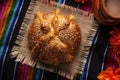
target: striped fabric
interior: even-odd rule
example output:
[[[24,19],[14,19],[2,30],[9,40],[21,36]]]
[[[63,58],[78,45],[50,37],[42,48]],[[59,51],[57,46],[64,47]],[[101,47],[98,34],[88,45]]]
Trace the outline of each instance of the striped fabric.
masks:
[[[1,79],[2,77],[2,75],[4,71],[3,71],[5,59],[7,55],[6,53],[7,53],[9,46],[10,42],[13,32],[13,31],[18,20],[19,15],[23,4],[24,0],[1,0],[0,2],[1,10],[0,8],[0,80],[2,80],[4,79]]]
[[[75,7],[79,9],[79,8],[86,11],[91,12],[91,8],[92,6],[90,1],[92,0],[89,0],[83,4],[81,3],[77,4],[79,3],[75,2],[75,0],[53,0],[58,3],[63,4],[69,5]]]
[[[0,0],[0,80],[70,80],[66,78],[59,75],[55,73],[53,73],[43,70],[31,67],[27,65],[19,63],[16,63],[14,58],[10,58],[10,53],[12,48],[15,43],[16,37],[17,35],[23,20],[26,12],[30,3],[30,0]],[[87,56],[87,61],[84,69],[83,74],[79,74],[75,76],[76,80],[97,80],[97,77],[98,73],[110,66],[112,66],[115,70],[118,66],[116,62],[116,55],[114,55],[114,52],[109,47],[109,40],[108,42],[109,36],[109,32],[113,29],[100,25],[98,30],[93,40],[88,57]],[[76,3],[74,0],[56,0],[56,2],[63,4],[69,5],[74,7],[83,9],[90,12],[90,9],[91,3],[81,4]]]
[[[97,75],[102,71],[105,69],[106,69],[106,67],[110,66],[111,62],[114,58],[112,59],[110,59],[111,55],[109,51],[110,50],[109,45],[109,40],[108,42],[109,37],[109,33],[111,30],[112,29],[104,26],[99,26],[99,28],[97,32],[95,38],[94,36],[93,42],[91,46],[90,52],[88,56],[86,65],[85,66],[82,76],[81,75],[81,80],[97,80]],[[114,63],[111,64],[114,65]]]

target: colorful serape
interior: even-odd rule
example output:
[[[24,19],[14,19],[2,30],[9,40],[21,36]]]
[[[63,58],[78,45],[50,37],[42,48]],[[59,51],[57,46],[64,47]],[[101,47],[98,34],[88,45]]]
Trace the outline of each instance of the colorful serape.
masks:
[[[11,58],[10,57],[10,53],[12,48],[15,43],[16,37],[17,35],[23,20],[26,12],[28,8],[30,1],[31,0],[0,0],[0,80],[70,80],[57,74],[53,73],[43,70],[31,67],[27,65],[15,62],[15,59]],[[84,69],[83,74],[80,74],[76,75],[76,80],[97,80],[97,77],[98,73],[99,73],[107,67],[112,65],[115,68],[117,68],[115,56],[112,51],[109,47],[109,40],[108,42],[109,36],[109,32],[113,29],[100,25],[98,30],[93,40],[89,54],[87,60],[87,62]],[[59,3],[63,3],[64,1],[64,4],[73,6],[74,7],[80,8],[84,5],[81,5],[77,3],[73,0],[65,0],[63,1],[59,1]],[[85,7],[83,8],[87,10],[90,7],[85,8]]]
[[[82,10],[79,10],[75,8],[65,5],[58,4],[52,1],[49,2],[49,4],[46,4],[42,1],[36,1],[36,3],[33,3],[33,0],[31,0],[30,4],[23,21],[19,31],[19,34],[17,36],[16,45],[14,45],[12,50],[11,55],[12,57],[16,57],[16,61],[19,62],[23,62],[21,63],[36,67],[42,69],[52,72],[54,72],[60,75],[64,76],[69,79],[73,79],[76,73],[77,73],[81,74],[84,68],[86,61],[86,59],[88,55],[90,46],[91,46],[92,40],[97,30],[98,26],[95,22],[92,14],[88,15],[88,13]],[[49,12],[55,9],[58,8],[62,11],[60,12],[67,15],[71,14],[75,16],[75,19],[79,26],[81,30],[81,42],[79,50],[77,55],[75,55],[73,62],[68,64],[62,64],[57,67],[49,66],[36,61],[31,58],[30,51],[27,45],[27,33],[32,20],[33,20],[34,14],[37,10],[40,10],[42,12]]]

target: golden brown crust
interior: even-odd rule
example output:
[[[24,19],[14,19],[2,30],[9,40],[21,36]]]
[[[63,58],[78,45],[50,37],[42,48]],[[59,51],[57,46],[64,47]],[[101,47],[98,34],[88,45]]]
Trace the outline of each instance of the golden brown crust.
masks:
[[[76,23],[73,16],[72,15],[66,16],[60,14],[60,10],[55,10],[54,12],[48,13],[42,13],[38,12],[34,15],[36,16],[30,27],[28,31],[28,38],[29,48],[30,46],[32,56],[38,60],[44,63],[51,64],[55,65],[56,66],[60,64],[60,63],[67,62],[72,62],[73,60],[74,55],[75,55],[80,43],[81,36],[80,33],[80,29]]]

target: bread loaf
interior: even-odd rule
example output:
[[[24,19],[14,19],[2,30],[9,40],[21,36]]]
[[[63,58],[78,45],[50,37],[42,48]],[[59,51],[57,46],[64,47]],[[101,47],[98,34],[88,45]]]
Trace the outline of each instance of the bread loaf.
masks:
[[[59,9],[57,9],[54,11],[49,13],[45,13],[37,12],[35,13],[35,17],[29,28],[28,33],[28,44],[31,51],[31,54],[33,58],[43,63],[47,64],[51,64],[55,66],[57,66],[61,63],[70,62],[72,62],[75,55],[77,51],[80,44],[81,36],[80,29],[75,21],[74,16],[72,15],[64,16],[66,15],[61,14]]]

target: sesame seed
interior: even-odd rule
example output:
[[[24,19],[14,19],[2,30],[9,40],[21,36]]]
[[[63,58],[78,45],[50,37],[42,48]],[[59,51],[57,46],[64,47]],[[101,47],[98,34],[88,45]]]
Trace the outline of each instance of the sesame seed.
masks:
[[[61,14],[58,12],[53,12],[48,14],[40,13],[41,12],[37,13],[35,18],[38,18],[33,22],[37,22],[34,25],[30,27],[29,31],[28,40],[30,40],[29,43],[33,45],[31,47],[34,49],[32,50],[40,50],[38,51],[40,55],[39,54],[40,59],[44,59],[42,58],[40,58],[44,55],[47,59],[47,60],[51,60],[52,56],[56,56],[58,60],[62,60],[59,62],[67,62],[69,61],[67,57],[69,55],[73,54],[73,53],[76,49],[76,48],[78,45],[76,41],[81,41],[77,39],[80,39],[80,36],[77,36],[80,34],[79,30],[77,30],[76,26],[74,21],[69,21],[72,19],[66,19],[68,18],[66,17],[70,18],[72,17],[68,16],[67,17]],[[35,47],[37,48],[39,49],[35,49]],[[33,51],[35,52],[37,51]]]

